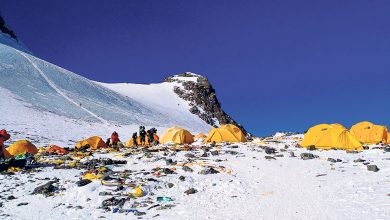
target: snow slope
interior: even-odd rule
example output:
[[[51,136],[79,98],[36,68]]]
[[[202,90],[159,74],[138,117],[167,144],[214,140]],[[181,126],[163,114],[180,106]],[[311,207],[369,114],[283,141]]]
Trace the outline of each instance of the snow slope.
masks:
[[[89,131],[89,136],[103,127],[111,129],[122,126],[127,134],[134,132],[139,125],[162,128],[159,132],[166,128],[177,125],[184,127],[194,132],[207,132],[211,127],[199,118],[188,111],[188,104],[177,97],[169,83],[154,86],[142,85],[133,85],[143,90],[138,92],[132,91],[133,95],[129,96],[124,92],[119,93],[102,85],[40,59],[32,55],[0,43],[0,88],[3,94],[10,94],[2,97],[3,103],[16,103],[17,109],[11,105],[7,105],[8,116],[0,120],[0,126],[16,131],[17,127],[14,122],[24,122],[25,127],[21,129],[35,130],[34,127],[44,127],[49,120],[60,124],[66,121],[74,123],[73,128],[81,124],[88,124],[95,129]],[[48,135],[57,136],[49,130],[45,133],[41,130],[36,130],[35,135],[40,136]],[[68,139],[62,139],[62,145],[68,145]],[[159,94],[159,99],[154,98],[156,88]],[[50,119],[42,120],[42,119],[50,113]],[[73,139],[80,136],[72,132]],[[164,103],[160,100],[175,100]],[[33,122],[31,115],[36,115]],[[14,112],[20,112],[17,116]],[[154,107],[153,102],[158,104]],[[180,106],[169,106],[178,104]]]
[[[184,127],[191,128],[194,122],[200,124],[205,123],[197,115],[193,114],[188,110],[190,107],[188,103],[184,100],[178,97],[173,91],[175,86],[182,87],[182,85],[178,83],[174,82],[169,83],[165,81],[164,83],[154,84],[141,84],[119,83],[115,84],[99,83],[101,85],[118,93],[131,98],[145,105],[149,108],[162,113],[169,115],[174,118],[179,118],[188,123],[184,124]]]

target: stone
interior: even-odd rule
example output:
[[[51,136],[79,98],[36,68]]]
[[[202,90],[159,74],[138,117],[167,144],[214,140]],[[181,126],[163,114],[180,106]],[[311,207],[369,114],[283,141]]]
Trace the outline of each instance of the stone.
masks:
[[[306,160],[318,158],[318,156],[310,153],[301,153],[300,155],[301,159]]]
[[[211,155],[215,156],[219,155],[219,152],[215,150],[216,151],[210,151]]]
[[[291,151],[290,153],[290,157],[296,157],[294,152]]]
[[[276,160],[276,158],[271,156],[267,156],[266,154],[265,159],[270,160]]]
[[[369,171],[378,172],[380,169],[375,165],[367,165],[367,170]]]
[[[313,145],[309,146],[307,149],[310,151],[316,150],[316,147]]]
[[[367,161],[365,160],[360,158],[355,160],[352,162],[358,163]]]
[[[197,173],[200,174],[204,175],[211,174],[216,174],[220,172],[218,171],[211,167],[212,168],[207,168],[200,171]]]
[[[275,154],[276,153],[276,149],[274,148],[268,147],[264,149],[266,154]]]
[[[188,195],[197,193],[197,190],[193,188],[190,188],[183,193],[186,193]]]
[[[184,166],[182,167],[183,171],[188,172],[193,172],[193,168],[192,170],[191,168],[187,166]]]
[[[53,184],[58,181],[50,181],[45,184],[41,186],[36,187],[34,190],[32,194],[42,194],[46,196],[49,196],[57,190],[58,188],[53,185]]]
[[[108,199],[107,199],[102,202],[102,206],[104,207],[113,206],[117,206],[121,207],[125,204],[126,200],[125,198],[120,198],[120,199],[118,198],[112,197]]]
[[[170,188],[171,188],[175,185],[173,183],[169,183],[166,185]]]
[[[185,181],[185,177],[184,176],[180,176],[179,179],[181,181]]]
[[[87,185],[93,181],[87,179],[83,179],[81,180],[80,180],[76,182],[77,186],[81,187]]]

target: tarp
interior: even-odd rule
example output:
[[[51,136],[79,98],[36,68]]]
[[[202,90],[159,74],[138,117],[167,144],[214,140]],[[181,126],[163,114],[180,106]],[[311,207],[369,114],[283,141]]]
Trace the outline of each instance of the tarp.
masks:
[[[189,131],[184,129],[180,127],[173,127],[168,129],[161,135],[160,142],[160,143],[165,144],[169,143],[182,144],[190,144],[194,142],[194,140],[193,136]]]
[[[387,142],[387,138],[388,130],[385,126],[377,125],[367,121],[363,121],[356,124],[351,127],[350,132],[357,140],[364,144],[376,144],[381,142],[385,143]]]
[[[319,149],[330,149],[332,148],[348,150],[363,150],[361,143],[351,134],[348,131],[343,125],[339,124],[320,124],[310,128],[305,135],[304,138],[300,144],[303,148],[304,147],[314,146]]]
[[[27,140],[19,140],[10,145],[11,146],[7,149],[10,154],[14,156],[23,155],[27,153],[34,154],[38,153],[38,150],[34,144]]]
[[[223,142],[245,142],[247,141],[245,135],[241,130],[241,129],[236,126],[232,124],[229,124],[225,125],[220,126],[222,127],[217,128],[213,128],[209,133],[204,142],[209,143],[214,142],[218,143]]]

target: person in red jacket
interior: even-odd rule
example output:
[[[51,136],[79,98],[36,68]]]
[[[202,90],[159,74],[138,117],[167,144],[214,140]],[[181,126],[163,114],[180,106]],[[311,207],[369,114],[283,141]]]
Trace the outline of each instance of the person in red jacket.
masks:
[[[4,137],[4,141],[6,141],[10,139],[10,133],[9,135],[5,129],[1,129],[3,130],[0,130],[0,135],[1,135]]]
[[[118,133],[114,131],[111,136],[112,137],[107,140],[107,145],[110,147],[123,147],[123,145],[119,138],[119,137]]]

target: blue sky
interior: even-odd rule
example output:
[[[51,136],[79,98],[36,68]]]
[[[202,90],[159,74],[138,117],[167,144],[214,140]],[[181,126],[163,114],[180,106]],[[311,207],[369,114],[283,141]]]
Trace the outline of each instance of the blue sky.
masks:
[[[279,131],[303,131],[314,124],[340,122],[348,127],[361,120],[369,120],[381,124],[389,125],[390,99],[390,1],[382,0],[352,1],[225,1],[176,1],[172,0],[162,1],[145,0],[139,1],[122,0],[104,1],[75,0],[63,1],[37,0],[33,1],[11,0],[0,0],[0,8],[3,16],[22,41],[39,57],[94,80],[109,82],[155,83],[169,75],[189,71],[207,76],[215,88],[225,111],[256,135],[266,135]]]

